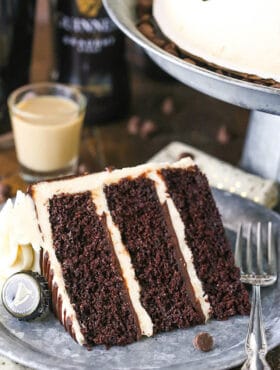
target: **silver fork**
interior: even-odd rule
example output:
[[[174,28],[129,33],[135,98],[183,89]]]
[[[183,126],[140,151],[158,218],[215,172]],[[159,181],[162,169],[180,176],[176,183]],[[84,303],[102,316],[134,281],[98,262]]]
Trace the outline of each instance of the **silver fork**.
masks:
[[[252,224],[249,224],[246,247],[246,263],[242,263],[242,237],[243,229],[242,224],[239,228],[236,241],[235,250],[235,261],[241,272],[241,281],[247,284],[251,284],[253,288],[252,304],[248,329],[245,345],[245,350],[247,354],[247,359],[241,370],[267,370],[271,369],[266,360],[267,348],[267,344],[262,314],[260,287],[265,287],[274,284],[277,279],[277,274],[276,251],[275,242],[272,230],[272,222],[267,223],[267,243],[263,244],[261,234],[262,224],[257,222],[256,241],[256,258],[253,258]],[[267,264],[264,263],[265,257],[263,252],[267,249]]]

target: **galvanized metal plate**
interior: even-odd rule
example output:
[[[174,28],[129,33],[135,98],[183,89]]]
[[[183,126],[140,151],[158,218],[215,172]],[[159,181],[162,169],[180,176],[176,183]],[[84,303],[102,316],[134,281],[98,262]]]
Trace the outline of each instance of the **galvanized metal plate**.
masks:
[[[136,21],[135,8],[136,0],[102,0],[110,16],[113,20],[126,35],[146,50],[150,57],[163,69],[178,80],[191,87],[213,97],[251,110],[257,110],[273,114],[280,115],[280,89],[264,86],[226,76],[221,75],[204,68],[187,63],[163,50],[150,41],[140,33],[136,27]]]
[[[56,319],[51,315],[44,321],[26,323],[15,320],[0,306],[0,353],[19,363],[33,368],[44,369],[86,369],[90,368],[111,370],[146,369],[171,369],[182,370],[187,368],[194,370],[214,370],[229,368],[239,364],[244,360],[244,342],[249,318],[237,316],[225,322],[211,321],[206,325],[159,335],[125,347],[113,347],[108,350],[101,346],[96,347],[90,352],[75,343]],[[213,189],[214,194],[231,242],[236,238],[233,230],[237,229],[239,222],[272,221],[276,228],[280,228],[280,219],[279,215],[254,203],[228,193]],[[280,297],[280,282],[278,277],[278,282],[273,287],[262,289],[263,299],[263,308],[269,348],[273,348],[280,343],[280,319],[279,315]],[[214,350],[206,354],[195,349],[192,344],[193,339],[199,331],[207,331],[213,335],[215,342]]]

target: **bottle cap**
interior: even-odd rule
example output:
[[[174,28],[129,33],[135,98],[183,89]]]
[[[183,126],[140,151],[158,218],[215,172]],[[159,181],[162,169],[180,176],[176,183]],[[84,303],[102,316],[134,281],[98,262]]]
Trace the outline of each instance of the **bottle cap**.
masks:
[[[6,310],[13,316],[23,321],[29,321],[46,315],[49,309],[50,295],[46,282],[42,276],[37,273],[31,272],[23,272],[17,273],[8,278],[4,284],[2,290],[2,303]]]

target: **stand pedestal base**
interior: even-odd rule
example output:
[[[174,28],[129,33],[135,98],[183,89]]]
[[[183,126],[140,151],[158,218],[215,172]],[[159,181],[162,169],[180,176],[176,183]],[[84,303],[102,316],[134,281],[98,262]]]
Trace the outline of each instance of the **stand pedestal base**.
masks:
[[[272,179],[280,182],[280,116],[256,111],[252,111],[250,116],[249,125],[240,166],[249,172],[262,176],[262,177]]]

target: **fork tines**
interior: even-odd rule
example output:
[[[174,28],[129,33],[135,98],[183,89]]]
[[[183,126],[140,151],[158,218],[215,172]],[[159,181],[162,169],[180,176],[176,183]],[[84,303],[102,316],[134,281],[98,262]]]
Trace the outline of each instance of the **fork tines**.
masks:
[[[235,260],[238,267],[240,268],[242,281],[245,277],[245,276],[253,278],[254,276],[269,275],[275,275],[277,270],[276,261],[276,247],[272,227],[272,223],[268,221],[266,234],[267,242],[263,242],[264,226],[259,221],[254,228],[252,224],[248,224],[247,231],[246,253],[243,252],[243,231],[244,227],[240,224],[237,234],[235,249]]]

